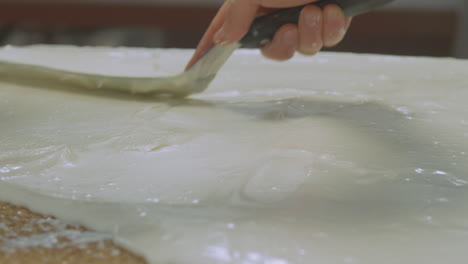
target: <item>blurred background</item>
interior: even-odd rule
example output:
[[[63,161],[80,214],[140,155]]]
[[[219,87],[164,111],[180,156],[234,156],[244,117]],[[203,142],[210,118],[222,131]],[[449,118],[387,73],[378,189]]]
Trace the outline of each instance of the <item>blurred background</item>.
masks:
[[[0,0],[0,44],[24,45],[37,43],[112,46],[153,47],[194,48],[223,0]],[[468,57],[468,4],[466,0],[398,0],[389,6],[379,11],[363,15],[356,18],[344,42],[330,50],[357,52],[395,54],[402,55]]]

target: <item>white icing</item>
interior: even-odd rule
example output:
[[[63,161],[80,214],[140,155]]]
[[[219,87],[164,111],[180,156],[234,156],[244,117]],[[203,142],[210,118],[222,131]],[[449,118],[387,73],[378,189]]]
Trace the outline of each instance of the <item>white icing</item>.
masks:
[[[0,84],[0,199],[11,202],[113,235],[117,242],[143,255],[152,263],[202,264],[219,263],[323,263],[459,263],[466,258],[465,248],[468,241],[468,183],[467,136],[468,62],[445,59],[411,58],[326,53],[310,58],[299,56],[286,63],[276,63],[261,58],[257,51],[240,50],[234,55],[206,92],[187,99],[162,101],[118,94],[60,89],[47,89],[44,84],[16,84],[4,82]],[[169,65],[187,61],[192,50],[166,50],[157,63]],[[117,49],[126,61],[148,64],[152,57],[141,57],[131,49]],[[61,51],[65,54],[110,54],[113,50],[68,48]],[[102,59],[92,67],[105,68],[109,63]],[[72,62],[56,57],[57,63],[67,64]],[[46,49],[41,56],[46,59],[50,50]],[[144,55],[153,51],[140,50]]]

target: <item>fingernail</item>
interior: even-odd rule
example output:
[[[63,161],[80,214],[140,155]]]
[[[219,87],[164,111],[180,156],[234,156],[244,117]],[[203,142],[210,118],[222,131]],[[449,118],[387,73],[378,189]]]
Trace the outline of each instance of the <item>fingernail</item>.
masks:
[[[220,46],[224,46],[228,44],[227,40],[226,39],[225,40],[226,36],[225,32],[223,28],[221,28],[216,34],[215,32],[214,38],[214,42],[215,44]]]
[[[329,34],[329,42],[333,44],[331,45],[336,45],[337,43],[343,39],[346,33],[346,29],[343,27],[336,31]]]
[[[352,18],[353,17],[348,17],[346,18],[345,27],[346,32],[349,28],[351,24]]]
[[[311,46],[307,46],[302,48],[303,53],[306,54],[310,55],[315,54],[320,51],[321,47],[318,42],[313,42]]]
[[[309,52],[317,52],[321,49],[321,45],[318,44],[320,43],[315,42],[313,43],[312,44],[309,48],[308,47]]]
[[[230,43],[226,40],[224,41],[223,41],[220,43],[219,43],[215,45],[222,46],[226,46]]]
[[[293,44],[297,43],[296,36],[297,38],[297,29],[291,29],[287,31],[286,31],[283,36],[282,42],[286,45],[291,46],[289,45]]]
[[[337,31],[337,35],[335,36],[338,40],[339,39],[343,38],[346,33],[346,29],[343,27],[341,28]]]

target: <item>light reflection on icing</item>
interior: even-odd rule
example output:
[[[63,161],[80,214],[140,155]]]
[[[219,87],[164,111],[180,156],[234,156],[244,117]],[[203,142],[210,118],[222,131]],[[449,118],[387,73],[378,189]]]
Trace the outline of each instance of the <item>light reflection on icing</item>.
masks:
[[[243,254],[239,252],[235,251],[234,252],[230,252],[229,248],[219,245],[215,245],[209,246],[204,250],[204,255],[221,263],[228,263],[251,264],[287,264],[291,263],[284,259],[265,256],[257,252],[248,252]],[[303,255],[306,253],[302,250],[300,254]]]

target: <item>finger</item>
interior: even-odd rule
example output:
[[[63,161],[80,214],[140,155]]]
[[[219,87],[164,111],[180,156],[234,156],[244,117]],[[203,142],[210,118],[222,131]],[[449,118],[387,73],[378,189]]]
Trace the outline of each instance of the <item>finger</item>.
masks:
[[[247,32],[258,11],[259,7],[257,1],[249,0],[229,0],[231,3],[229,10],[227,11],[226,18],[223,25],[218,32],[214,35],[214,42],[218,45],[223,45],[233,43],[241,39]]]
[[[257,14],[260,7],[273,8],[281,8],[297,6],[317,1],[318,0],[291,0],[287,1],[281,0],[227,0],[231,3],[229,9],[227,12],[225,22],[219,31],[215,34],[214,38],[217,45],[226,45],[240,40],[248,31]]]
[[[229,6],[229,0],[222,5],[222,6],[210,24],[207,30],[204,34],[197,47],[191,59],[188,63],[185,70],[188,70],[192,66],[209,50],[214,46],[213,39],[214,34],[220,29],[224,22],[226,15],[227,10]]]
[[[333,46],[339,43],[343,38],[346,32],[346,18],[341,8],[336,5],[328,5],[324,7],[323,14],[323,22],[322,37],[324,44],[324,46],[329,47]]]
[[[299,44],[298,51],[303,54],[308,55],[313,55],[320,51],[322,47],[323,43],[322,38],[322,12],[321,8],[313,5],[309,5],[304,8],[301,12],[298,25],[299,31]]]
[[[286,60],[292,58],[298,46],[299,36],[299,32],[297,26],[293,24],[288,24],[281,27],[276,33],[272,41],[264,47],[262,49],[262,54],[267,57],[272,59],[279,60]]]

